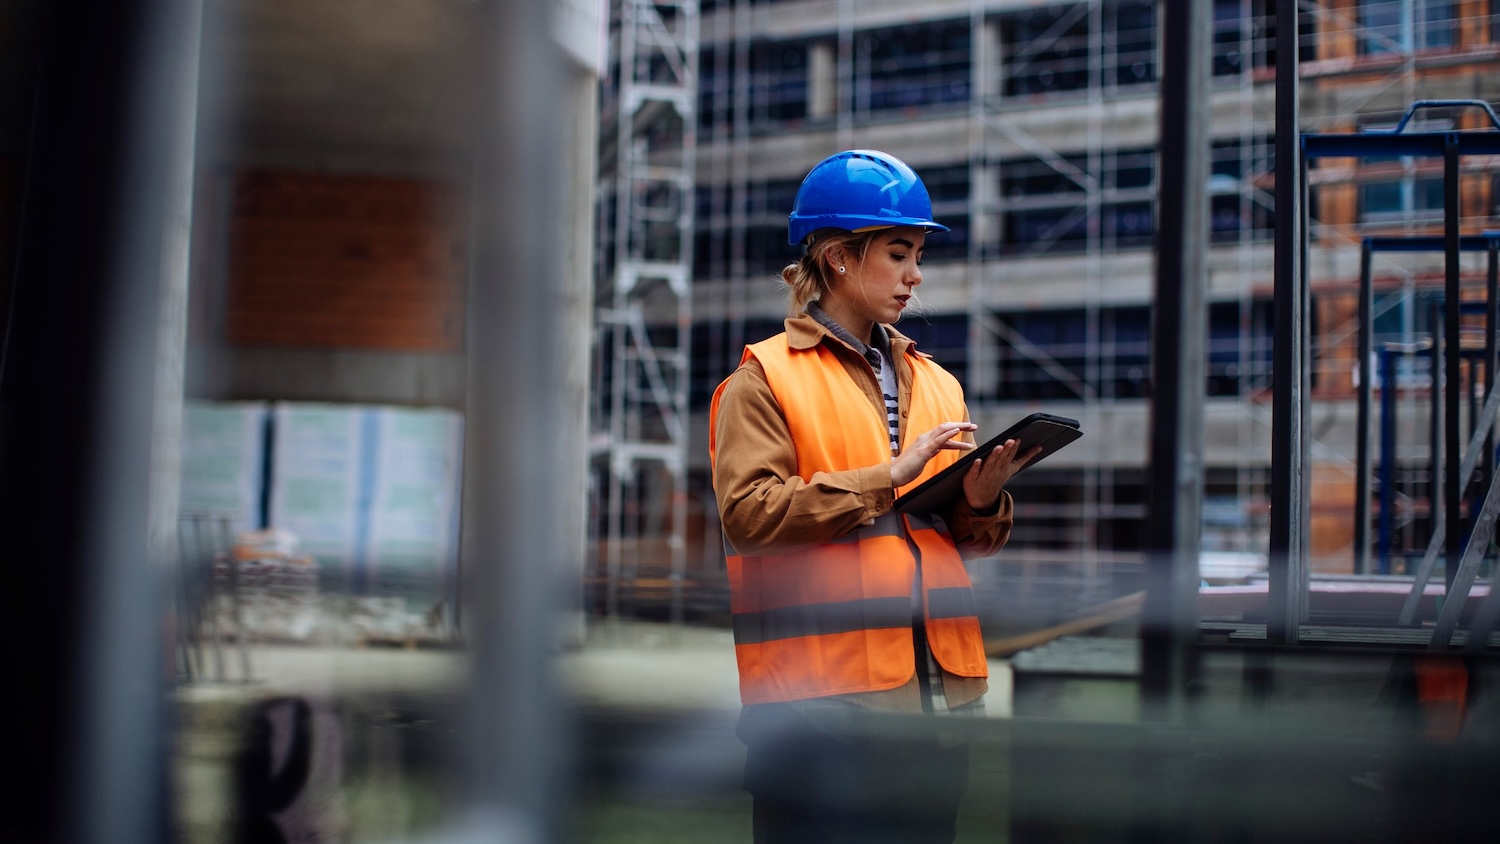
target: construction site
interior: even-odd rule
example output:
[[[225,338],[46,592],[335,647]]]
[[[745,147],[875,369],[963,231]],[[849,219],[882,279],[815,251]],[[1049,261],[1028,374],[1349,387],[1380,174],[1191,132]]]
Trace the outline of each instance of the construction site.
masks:
[[[1500,409],[1500,9],[1493,0],[530,0],[503,4],[465,0],[85,0],[80,18],[28,1],[0,13],[0,317],[0,523],[20,578],[6,604],[7,720],[31,727],[15,753],[37,767],[0,827],[4,841],[751,841],[729,572],[710,466],[710,399],[751,344],[780,333],[787,316],[788,215],[810,166],[839,150],[880,150],[912,165],[930,194],[933,219],[917,301],[895,327],[958,380],[980,440],[1037,411],[1077,420],[1081,438],[1009,482],[1015,528],[999,553],[967,561],[988,669],[987,716],[961,727],[973,750],[957,841],[1452,841],[1485,835],[1500,737],[1497,420]]]

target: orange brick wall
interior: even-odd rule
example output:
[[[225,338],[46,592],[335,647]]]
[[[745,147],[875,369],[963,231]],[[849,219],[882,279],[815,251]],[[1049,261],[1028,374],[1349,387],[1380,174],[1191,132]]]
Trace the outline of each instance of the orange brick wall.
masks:
[[[1461,28],[1458,34],[1458,47],[1465,48],[1487,44],[1491,39],[1488,31],[1489,15],[1493,6],[1491,0],[1458,0],[1455,16],[1462,21]]]
[[[1321,293],[1316,296],[1317,304],[1314,324],[1311,329],[1316,339],[1316,357],[1313,362],[1319,377],[1315,393],[1322,398],[1352,397],[1355,391],[1352,374],[1357,361],[1358,341],[1358,298],[1356,293]]]
[[[1352,573],[1355,499],[1355,480],[1349,471],[1341,467],[1315,463],[1311,471],[1309,543],[1309,553],[1314,571],[1326,573]]]
[[[1326,0],[1319,4],[1333,14],[1317,15],[1314,20],[1317,34],[1317,59],[1353,57],[1357,54],[1357,41],[1355,35],[1355,22],[1357,18],[1357,0]]]
[[[450,190],[433,183],[410,180],[254,170],[234,176],[230,232],[226,334],[231,345],[374,349],[413,352],[453,352],[462,348],[465,242]]]

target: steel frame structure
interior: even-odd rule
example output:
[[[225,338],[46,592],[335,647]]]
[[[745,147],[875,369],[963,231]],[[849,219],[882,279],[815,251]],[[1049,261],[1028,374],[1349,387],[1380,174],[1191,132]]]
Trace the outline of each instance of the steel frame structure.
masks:
[[[1457,252],[1449,256],[1445,239],[1437,236],[1365,237],[1361,249],[1361,270],[1359,296],[1359,348],[1361,361],[1379,360],[1379,379],[1381,384],[1380,453],[1380,529],[1377,543],[1381,573],[1389,573],[1389,546],[1393,520],[1393,483],[1396,398],[1399,388],[1392,362],[1398,354],[1411,354],[1418,350],[1390,346],[1375,350],[1373,337],[1374,305],[1373,255],[1388,252],[1441,252],[1447,260],[1457,260]],[[1478,236],[1459,236],[1458,251],[1487,253],[1486,296],[1483,303],[1459,302],[1459,308],[1469,312],[1471,304],[1481,305],[1486,322],[1484,349],[1478,354],[1460,349],[1464,358],[1481,363],[1485,373],[1485,410],[1470,407],[1471,443],[1465,448],[1460,478],[1471,477],[1476,467],[1483,465],[1486,479],[1492,470],[1492,458],[1480,463],[1485,442],[1473,443],[1473,433],[1493,428],[1494,412],[1492,408],[1495,343],[1495,288],[1500,259],[1500,233],[1488,233]],[[1361,378],[1357,395],[1358,409],[1356,460],[1355,572],[1364,574],[1368,568],[1371,498],[1370,494],[1371,468],[1370,426],[1375,378]],[[1433,542],[1428,546],[1415,577],[1421,582],[1413,594],[1420,594],[1445,537],[1445,512],[1436,510]],[[1431,418],[1434,424],[1442,418],[1441,392],[1431,391],[1434,406]],[[1409,601],[1398,623],[1405,625],[1412,622],[1416,601]],[[1427,346],[1434,359],[1434,373],[1440,368],[1440,342]],[[1434,449],[1433,477],[1439,477],[1441,467]],[[1470,403],[1474,403],[1475,378],[1468,379]]]
[[[1393,130],[1352,134],[1301,134],[1297,189],[1305,192],[1308,163],[1321,158],[1355,158],[1377,156],[1413,156],[1443,159],[1443,234],[1440,238],[1366,239],[1362,251],[1360,297],[1360,348],[1365,366],[1370,359],[1372,299],[1369,257],[1377,250],[1433,251],[1440,248],[1444,255],[1444,289],[1440,325],[1433,323],[1434,375],[1434,395],[1441,389],[1442,403],[1434,402],[1433,452],[1441,446],[1442,460],[1434,462],[1434,498],[1441,502],[1441,529],[1436,529],[1397,622],[1408,625],[1440,553],[1449,563],[1445,568],[1447,593],[1428,647],[1436,650],[1448,648],[1500,514],[1500,485],[1493,478],[1466,535],[1461,496],[1470,480],[1486,442],[1492,439],[1496,410],[1492,383],[1486,385],[1485,410],[1472,419],[1469,448],[1462,446],[1460,409],[1463,390],[1461,338],[1460,252],[1484,249],[1490,257],[1485,300],[1486,336],[1484,367],[1490,382],[1495,365],[1497,239],[1491,236],[1463,238],[1459,187],[1460,159],[1465,156],[1500,154],[1500,118],[1487,102],[1474,100],[1423,100],[1413,103]],[[1491,131],[1404,132],[1413,117],[1426,108],[1481,108],[1489,118]],[[1359,395],[1360,481],[1359,525],[1367,531],[1370,378],[1363,378]],[[1472,647],[1483,648],[1497,613],[1496,600],[1487,598],[1469,638]],[[1300,573],[1305,590],[1305,574],[1290,567],[1284,572],[1272,571],[1273,583],[1280,573],[1285,591],[1294,590]],[[1305,226],[1295,245],[1278,238],[1278,246],[1306,249]],[[1298,641],[1292,624],[1287,644]],[[1361,532],[1356,553],[1368,542]]]

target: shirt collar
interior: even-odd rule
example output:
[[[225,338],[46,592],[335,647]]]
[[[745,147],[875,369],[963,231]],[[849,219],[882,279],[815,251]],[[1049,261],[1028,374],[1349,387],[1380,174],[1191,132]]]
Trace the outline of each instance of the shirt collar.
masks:
[[[810,302],[807,309],[807,314],[815,320],[835,337],[851,347],[863,357],[870,358],[875,349],[870,345],[855,336],[844,327],[825,313],[817,302]],[[881,340],[885,339],[883,329],[877,324],[872,330],[872,335]]]
[[[785,323],[789,346],[794,349],[806,349],[814,347],[825,337],[831,337],[839,340],[863,356],[870,350],[870,345],[860,341],[825,314],[816,302],[811,302],[802,315],[788,319]],[[894,360],[909,349],[919,354],[911,340],[889,325],[877,324],[874,333],[876,342],[883,345],[882,351]]]

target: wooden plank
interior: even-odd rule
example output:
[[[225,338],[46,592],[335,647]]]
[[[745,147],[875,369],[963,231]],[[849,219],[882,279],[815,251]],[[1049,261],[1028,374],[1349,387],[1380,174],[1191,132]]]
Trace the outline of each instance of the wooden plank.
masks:
[[[1036,647],[1062,637],[1087,632],[1138,615],[1144,603],[1145,595],[1144,591],[1121,597],[1089,609],[1079,618],[1043,629],[989,641],[985,645],[986,654],[991,657],[1005,657],[1020,651]]]

